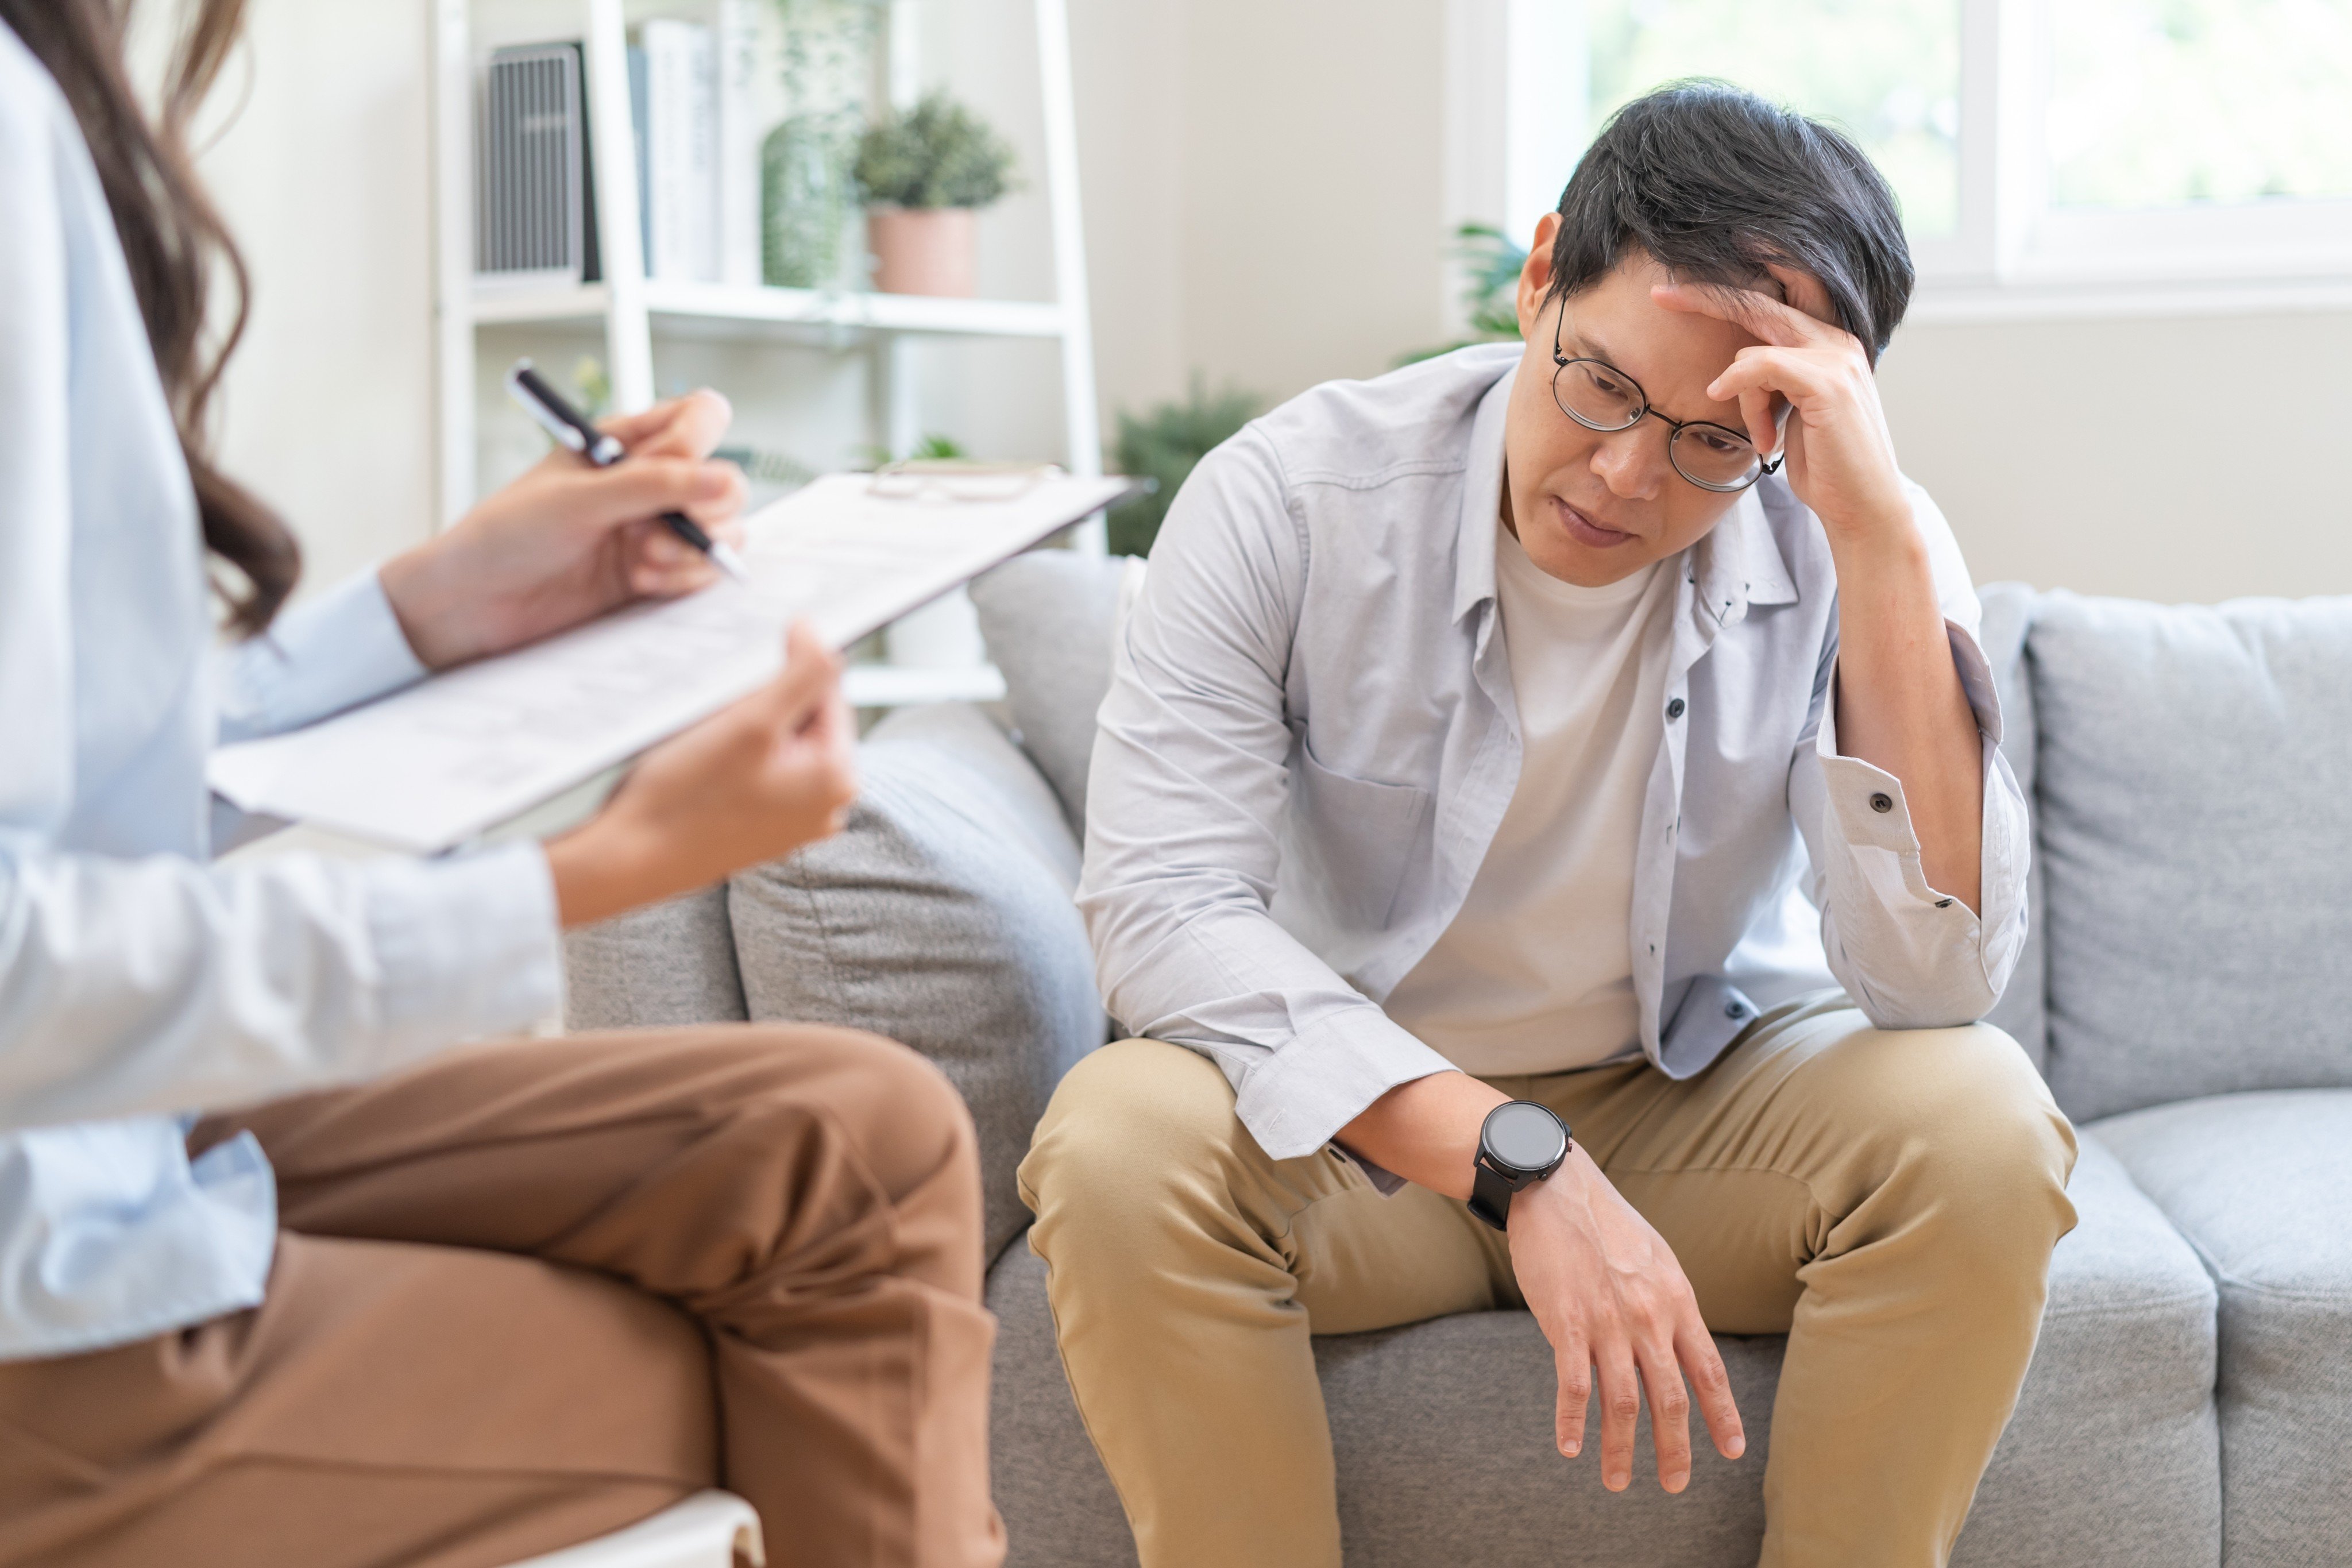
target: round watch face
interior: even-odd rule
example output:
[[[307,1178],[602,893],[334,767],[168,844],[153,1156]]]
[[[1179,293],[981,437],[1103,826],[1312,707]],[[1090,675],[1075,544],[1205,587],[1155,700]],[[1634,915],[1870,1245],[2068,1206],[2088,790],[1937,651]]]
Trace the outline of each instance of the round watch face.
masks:
[[[1516,1100],[1496,1109],[1485,1122],[1484,1145],[1498,1163],[1522,1172],[1540,1172],[1553,1165],[1564,1156],[1568,1139],[1558,1118],[1541,1106]]]

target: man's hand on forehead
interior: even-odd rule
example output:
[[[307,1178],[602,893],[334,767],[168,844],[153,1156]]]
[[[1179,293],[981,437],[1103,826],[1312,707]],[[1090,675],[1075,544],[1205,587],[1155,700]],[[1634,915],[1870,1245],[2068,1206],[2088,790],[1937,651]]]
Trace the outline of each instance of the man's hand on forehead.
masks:
[[[1696,282],[1672,282],[1653,286],[1652,299],[1664,309],[1711,317],[1755,337],[1706,390],[1712,399],[1738,402],[1752,442],[1768,456],[1780,446],[1785,425],[1789,480],[1798,494],[1832,531],[1908,515],[1868,352],[1859,339],[1834,323],[1827,290],[1816,277],[1776,265],[1767,269],[1781,299],[1755,289]]]

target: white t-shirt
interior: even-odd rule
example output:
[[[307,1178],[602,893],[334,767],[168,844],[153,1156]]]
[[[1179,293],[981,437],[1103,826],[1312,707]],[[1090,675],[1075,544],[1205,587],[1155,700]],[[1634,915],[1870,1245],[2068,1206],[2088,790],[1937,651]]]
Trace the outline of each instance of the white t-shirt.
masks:
[[[1522,769],[1512,799],[1462,908],[1433,948],[1385,999],[1390,1016],[1467,1072],[1487,1076],[1555,1072],[1600,1064],[1639,1049],[1630,928],[1636,843],[1648,779],[1661,752],[1674,563],[1663,561],[1616,584],[1589,589],[1547,575],[1499,522],[1496,562],[1498,603],[1523,738]]]

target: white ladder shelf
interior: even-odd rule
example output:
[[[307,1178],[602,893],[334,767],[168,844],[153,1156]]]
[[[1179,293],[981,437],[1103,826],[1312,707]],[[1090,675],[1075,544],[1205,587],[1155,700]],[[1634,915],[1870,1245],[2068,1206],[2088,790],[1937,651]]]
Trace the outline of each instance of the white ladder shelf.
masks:
[[[614,408],[632,412],[655,401],[654,344],[663,334],[866,340],[882,395],[879,443],[894,452],[912,449],[920,435],[909,342],[926,337],[1020,337],[1059,341],[1066,468],[1082,477],[1101,471],[1066,0],[1032,0],[1039,55],[1044,149],[1055,297],[1044,301],[963,299],[679,282],[645,276],[622,0],[577,0],[573,15],[583,51],[602,281],[571,288],[524,291],[478,285],[473,260],[473,145],[477,79],[474,11],[506,0],[434,0],[437,490],[442,527],[455,521],[476,502],[477,328],[494,325],[603,322]],[[851,701],[864,707],[1002,696],[1003,679],[992,668],[934,669],[857,665],[848,674]],[[919,93],[915,0],[891,0],[888,27],[890,97],[903,108]],[[1096,554],[1105,548],[1099,516],[1076,531],[1076,548]]]

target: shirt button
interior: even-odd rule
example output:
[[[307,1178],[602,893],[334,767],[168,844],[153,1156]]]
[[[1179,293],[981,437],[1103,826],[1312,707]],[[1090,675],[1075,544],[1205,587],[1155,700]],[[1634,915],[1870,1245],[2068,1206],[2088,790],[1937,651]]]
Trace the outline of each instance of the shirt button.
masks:
[[[1872,809],[1876,813],[1885,814],[1891,812],[1894,804],[1892,798],[1886,794],[1882,792],[1872,795],[1869,803]]]
[[[1685,702],[1678,697],[1669,700],[1665,710],[1666,718],[1670,721],[1678,720],[1685,710]]]

